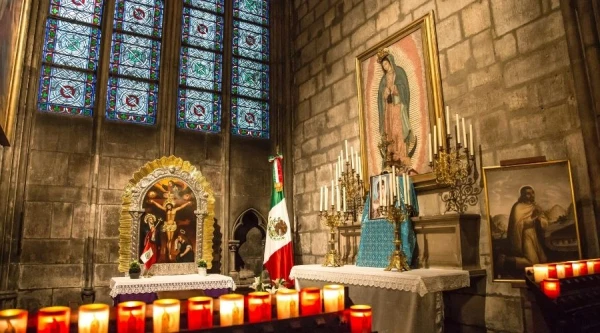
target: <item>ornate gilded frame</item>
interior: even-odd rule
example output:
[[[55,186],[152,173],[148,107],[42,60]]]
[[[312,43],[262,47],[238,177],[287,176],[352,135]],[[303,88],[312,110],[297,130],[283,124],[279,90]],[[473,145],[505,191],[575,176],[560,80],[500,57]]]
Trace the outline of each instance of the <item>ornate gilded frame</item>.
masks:
[[[14,45],[4,45],[9,52],[9,56],[4,59],[0,59],[4,63],[0,65],[0,69],[4,68],[9,73],[4,73],[0,72],[3,76],[0,80],[6,80],[8,91],[0,91],[0,145],[9,146],[12,139],[19,97],[21,89],[22,70],[24,59],[24,53],[27,36],[28,25],[30,22],[29,18],[31,10],[31,0],[14,0],[3,3],[5,6],[20,5],[20,11],[18,20],[16,26],[5,27],[0,24],[0,28],[7,29],[13,34],[14,39],[0,41],[0,43],[9,43],[14,42]]]
[[[513,165],[509,166],[492,166],[483,168],[483,178],[486,203],[486,211],[488,219],[488,237],[490,248],[492,267],[492,278],[494,282],[523,282],[524,279],[513,278],[509,277],[505,278],[497,277],[500,270],[496,267],[499,247],[492,234],[492,221],[498,214],[491,216],[492,212],[490,208],[491,204],[496,205],[496,202],[490,202],[490,190],[495,190],[495,196],[504,193],[502,191],[509,191],[513,196],[510,202],[511,206],[518,200],[518,189],[523,186],[528,185],[532,186],[535,192],[536,199],[546,195],[551,190],[555,190],[548,186],[561,184],[564,193],[562,195],[564,199],[568,198],[572,209],[577,241],[577,256],[568,258],[552,259],[547,255],[549,261],[556,261],[577,260],[581,258],[581,239],[579,231],[576,204],[573,184],[571,167],[569,159],[543,162]],[[498,177],[492,180],[503,185],[504,188],[490,188],[490,174],[506,173],[505,180],[510,180],[510,182],[502,182]],[[549,176],[544,173],[547,168],[553,166],[561,167],[562,169]],[[527,172],[531,172],[524,177],[516,176],[516,172]],[[510,184],[514,181],[518,182],[521,177],[526,179],[525,183]],[[548,176],[542,181],[538,180],[538,177],[543,177]],[[569,207],[563,207],[568,213]],[[506,213],[510,218],[510,209]]]
[[[208,182],[198,169],[186,161],[174,156],[169,156],[158,159],[148,163],[135,172],[125,188],[123,196],[119,230],[120,234],[119,267],[119,272],[127,272],[131,261],[140,256],[138,245],[140,237],[139,228],[144,211],[143,206],[143,199],[154,183],[162,178],[171,177],[179,178],[189,186],[197,200],[197,210],[193,211],[196,216],[196,234],[202,236],[198,237],[195,245],[196,253],[195,258],[201,258],[207,261],[209,270],[212,265],[213,253],[214,215],[214,205],[215,201],[213,191]],[[197,272],[196,263],[158,263],[151,266],[150,274],[161,275],[191,274]]]
[[[367,120],[367,103],[365,93],[365,76],[371,74],[363,70],[363,64],[367,64],[377,57],[377,53],[383,49],[396,47],[405,38],[417,31],[421,31],[422,44],[419,51],[422,58],[425,75],[424,79],[426,88],[425,97],[427,106],[428,126],[421,124],[420,128],[425,127],[426,132],[433,132],[433,126],[439,116],[445,129],[445,118],[442,110],[443,106],[438,54],[433,11],[430,12],[357,56],[356,61],[356,80],[358,95],[361,151],[363,157],[362,161],[363,179],[368,179],[377,173],[371,172],[368,155],[372,150],[377,149],[376,145],[368,145],[367,134],[368,127]],[[416,188],[421,189],[436,187],[433,173],[428,168],[428,172],[412,176]],[[367,68],[375,73],[374,66]],[[425,134],[425,144],[430,144]],[[365,182],[366,191],[371,187]]]

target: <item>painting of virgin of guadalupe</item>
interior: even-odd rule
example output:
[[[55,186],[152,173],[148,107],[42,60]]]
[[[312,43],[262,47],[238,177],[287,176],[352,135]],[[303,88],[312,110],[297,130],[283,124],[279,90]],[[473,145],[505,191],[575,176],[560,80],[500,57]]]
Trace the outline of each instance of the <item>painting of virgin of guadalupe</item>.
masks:
[[[194,262],[194,256],[195,250],[192,245],[196,243],[196,216],[194,212],[197,208],[197,201],[192,191],[184,181],[175,177],[167,177],[159,180],[152,185],[145,195],[143,207],[145,212],[140,229],[139,253],[146,254],[147,258],[155,263],[165,263]]]
[[[361,146],[363,158],[363,177],[368,179],[372,176],[381,174],[384,169],[395,166],[403,172],[408,172],[411,176],[430,174],[431,170],[428,153],[428,134],[432,131],[437,117],[442,117],[441,86],[439,78],[439,68],[433,23],[433,15],[431,12],[358,56],[356,60],[360,123]],[[416,183],[420,182],[418,177],[412,180]]]

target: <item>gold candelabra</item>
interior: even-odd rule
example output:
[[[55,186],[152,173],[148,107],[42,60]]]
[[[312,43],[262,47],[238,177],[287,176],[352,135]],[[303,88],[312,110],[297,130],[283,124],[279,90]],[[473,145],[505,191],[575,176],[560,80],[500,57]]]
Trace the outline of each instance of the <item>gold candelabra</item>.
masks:
[[[386,217],[386,220],[394,226],[394,241],[393,241],[395,248],[389,259],[389,265],[383,270],[388,271],[395,269],[399,272],[411,270],[406,257],[402,249],[402,242],[400,236],[400,226],[405,220],[407,216],[412,216],[413,208],[409,205],[405,205],[401,202],[396,200],[396,196],[394,196],[393,203],[399,202],[398,206],[394,204],[387,206],[380,206],[378,209],[380,214]]]
[[[446,206],[446,212],[451,211],[455,211],[462,215],[467,210],[468,205],[473,206],[477,204],[478,200],[478,196],[482,191],[481,181],[475,156],[473,151],[470,151],[468,146],[456,141],[452,147],[452,135],[446,134],[446,145],[437,147],[436,151],[430,164],[433,170],[437,183],[449,187],[449,191],[442,194],[442,200]],[[472,150],[472,134],[469,134],[471,149]],[[481,160],[481,148],[479,148],[480,158]]]
[[[321,211],[319,215],[325,226],[329,227],[330,233],[330,238],[328,242],[329,247],[328,251],[325,256],[324,262],[322,266],[326,266],[339,267],[343,265],[340,259],[340,256],[335,246],[336,240],[335,241],[336,228],[343,224],[347,216],[347,212],[336,211],[335,205],[331,205],[331,209]]]
[[[349,220],[352,225],[358,222],[361,217],[364,205],[365,194],[364,183],[361,176],[356,169],[352,167],[350,162],[345,162],[345,171],[341,172],[341,175],[338,180],[338,183],[342,191],[346,193],[344,200],[345,200],[345,217],[341,224],[345,224]]]
[[[383,168],[382,169],[383,172],[391,172],[394,165],[399,172],[410,172],[412,169],[410,165],[406,165],[401,159],[394,159],[394,151],[389,151],[388,147],[396,142],[393,140],[388,140],[385,132],[381,134],[380,141],[377,146],[381,157],[382,157]]]

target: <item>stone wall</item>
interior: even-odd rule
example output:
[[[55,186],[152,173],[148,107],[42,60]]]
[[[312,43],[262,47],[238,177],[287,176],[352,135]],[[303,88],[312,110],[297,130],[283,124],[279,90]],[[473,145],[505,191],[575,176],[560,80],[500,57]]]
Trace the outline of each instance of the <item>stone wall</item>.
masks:
[[[330,165],[335,161],[345,138],[355,147],[359,147],[359,126],[355,64],[356,56],[433,9],[436,25],[444,103],[473,123],[476,143],[482,145],[484,166],[498,165],[501,160],[543,155],[550,159],[570,159],[572,166],[584,253],[591,257],[598,254],[598,241],[592,209],[586,162],[563,22],[559,0],[402,0],[328,0],[294,0],[295,16],[294,62],[296,111],[293,124],[294,136],[294,198],[299,229],[296,242],[297,260],[307,265],[321,260],[326,251],[326,232],[317,219],[319,200],[318,187],[326,184],[332,177]],[[488,279],[478,280],[472,288],[456,294],[450,300],[449,320],[476,331],[498,331],[519,332],[531,326],[523,311],[521,291],[505,283],[491,282],[490,249],[484,196],[480,196],[479,205],[469,211],[482,214],[480,251],[482,265],[488,272]],[[444,210],[437,193],[421,193],[418,200],[422,215],[438,215]]]

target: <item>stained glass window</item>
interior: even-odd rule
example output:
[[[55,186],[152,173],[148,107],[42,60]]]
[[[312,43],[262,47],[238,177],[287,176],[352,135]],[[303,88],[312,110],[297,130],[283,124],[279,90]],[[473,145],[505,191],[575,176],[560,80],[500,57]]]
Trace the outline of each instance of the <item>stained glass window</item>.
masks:
[[[232,133],[236,135],[265,138],[269,138],[269,0],[233,0],[233,22],[232,45],[233,53],[231,73],[232,77],[231,88],[232,96],[231,123]]]
[[[178,102],[177,124],[179,128],[210,132],[221,132],[221,111],[222,105],[221,96],[222,92],[223,38],[224,19],[223,14],[224,0],[184,0],[182,31],[182,45],[180,57],[179,89]]]
[[[147,124],[154,124],[156,120],[158,94],[163,12],[163,0],[117,0],[115,8],[114,29],[112,40],[106,113],[107,119]]]
[[[42,54],[42,67],[38,98],[38,107],[41,111],[88,116],[92,116],[95,103],[95,89],[101,33],[100,29],[103,0],[50,0],[49,16],[46,21],[44,46]]]

